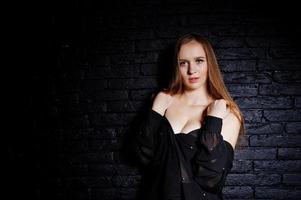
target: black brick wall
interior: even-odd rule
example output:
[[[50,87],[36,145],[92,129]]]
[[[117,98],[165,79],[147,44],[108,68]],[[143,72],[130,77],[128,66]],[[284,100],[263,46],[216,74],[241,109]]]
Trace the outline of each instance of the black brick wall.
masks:
[[[224,194],[227,199],[301,199],[301,104],[300,69],[301,59],[299,38],[300,33],[299,12],[296,5],[273,2],[269,4],[263,4],[256,1],[166,1],[111,1],[107,4],[75,1],[67,3],[53,2],[45,5],[48,9],[41,23],[44,28],[40,45],[46,47],[47,51],[38,66],[33,69],[28,78],[33,81],[29,84],[19,86],[21,104],[17,120],[22,122],[13,126],[18,132],[10,136],[8,151],[10,166],[13,176],[8,183],[10,196],[29,195],[34,199],[80,199],[93,200],[134,199],[139,190],[142,172],[129,161],[122,148],[126,137],[140,111],[144,108],[150,93],[165,83],[163,66],[167,66],[171,44],[181,35],[190,31],[198,32],[208,37],[214,46],[224,79],[229,91],[244,113],[246,121],[246,140],[240,145],[246,148],[236,148],[234,166],[227,178]],[[24,125],[32,130],[32,137],[21,131]]]

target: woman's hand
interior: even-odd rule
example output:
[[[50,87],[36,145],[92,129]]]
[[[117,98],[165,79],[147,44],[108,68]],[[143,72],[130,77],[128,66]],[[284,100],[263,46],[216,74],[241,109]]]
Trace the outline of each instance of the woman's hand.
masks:
[[[229,113],[230,111],[228,107],[227,108],[227,103],[225,99],[218,99],[214,101],[210,104],[209,105],[207,109],[207,115],[213,116],[221,118],[225,118]]]
[[[161,91],[161,92],[158,93],[155,98],[152,106],[152,109],[159,113],[163,116],[165,112],[166,109],[170,106],[174,99],[174,97]]]

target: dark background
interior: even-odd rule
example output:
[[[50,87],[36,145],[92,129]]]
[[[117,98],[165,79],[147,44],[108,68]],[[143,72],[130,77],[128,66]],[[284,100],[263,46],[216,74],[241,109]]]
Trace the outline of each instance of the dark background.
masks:
[[[207,37],[212,43],[216,53],[224,79],[230,93],[245,114],[247,138],[235,152],[235,159],[233,168],[227,179],[224,191],[226,199],[298,199],[301,195],[301,135],[301,111],[300,66],[301,62],[300,45],[300,12],[296,3],[288,1],[263,3],[258,1],[152,1],[113,1],[95,3],[91,1],[49,2],[38,5],[37,9],[27,9],[25,15],[19,15],[18,32],[15,32],[21,42],[17,49],[29,63],[12,68],[13,74],[9,83],[12,107],[8,107],[12,113],[6,117],[11,121],[5,142],[8,158],[8,171],[4,173],[8,178],[5,182],[8,197],[28,197],[32,199],[134,199],[139,190],[141,179],[141,172],[123,154],[124,139],[138,114],[146,104],[151,93],[166,83],[171,46],[180,35],[192,31],[197,32]],[[22,57],[14,57],[16,61],[23,62]]]

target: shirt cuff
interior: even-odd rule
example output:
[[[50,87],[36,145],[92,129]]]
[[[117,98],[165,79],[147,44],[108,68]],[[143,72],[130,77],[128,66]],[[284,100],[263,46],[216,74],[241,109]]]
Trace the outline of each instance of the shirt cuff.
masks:
[[[209,115],[207,115],[206,117],[205,115],[204,124],[204,129],[209,131],[212,132],[217,133],[221,133],[222,127],[222,118],[217,117]]]

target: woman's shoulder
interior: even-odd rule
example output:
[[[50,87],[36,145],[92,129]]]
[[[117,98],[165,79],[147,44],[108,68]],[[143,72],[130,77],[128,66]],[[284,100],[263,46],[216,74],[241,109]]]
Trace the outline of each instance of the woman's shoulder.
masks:
[[[178,98],[178,95],[177,94],[173,94],[173,93],[167,90],[161,89],[162,90],[152,92],[151,95],[151,99],[153,100],[158,96],[169,96],[174,98]]]

